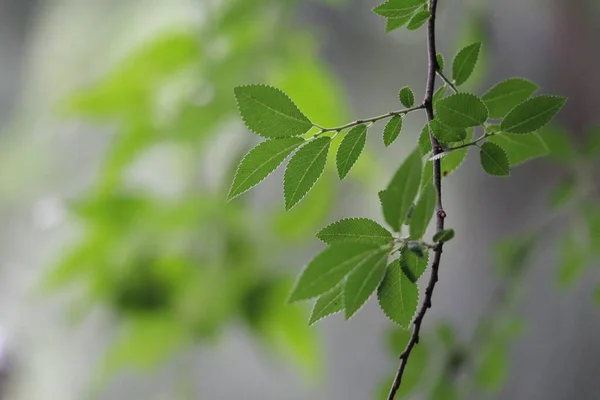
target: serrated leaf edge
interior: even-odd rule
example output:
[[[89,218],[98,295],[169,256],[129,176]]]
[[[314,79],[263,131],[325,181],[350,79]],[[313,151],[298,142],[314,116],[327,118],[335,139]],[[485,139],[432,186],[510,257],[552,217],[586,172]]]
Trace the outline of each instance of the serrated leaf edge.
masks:
[[[375,293],[376,293],[384,278],[387,271],[387,265],[381,278],[375,287],[375,288],[361,303],[357,305],[355,310],[348,316],[347,307],[345,292],[345,286],[347,283],[347,279],[344,283],[344,289],[342,290],[343,296],[344,311],[344,315],[346,320],[350,320],[353,316],[357,314],[358,312],[371,297]],[[380,262],[384,261],[386,265],[389,257],[389,251],[381,251],[381,256],[383,256],[379,261],[375,263],[375,267],[371,269],[367,278],[363,282],[361,288],[356,292],[359,293],[363,289],[366,283],[373,272],[377,270],[376,266],[378,266]],[[362,264],[368,260],[367,257],[361,264],[356,266],[352,272],[348,274],[347,278],[349,278],[352,273],[359,269]],[[376,257],[378,253],[374,253],[372,257]]]
[[[358,160],[365,146],[366,142],[366,138],[368,131],[368,127],[361,124],[351,129],[344,137],[342,141],[338,147],[336,155],[336,164],[338,172],[339,179],[342,180],[347,176],[352,168]],[[354,151],[359,143],[364,140],[361,151],[354,161],[348,165],[348,156],[345,162],[345,166],[347,167],[347,171],[342,176],[339,165],[340,159],[340,150],[342,142],[347,139],[349,134],[354,130],[364,127],[364,131],[360,135],[353,145],[353,146],[348,154],[349,156]],[[364,139],[362,138],[364,135]]]
[[[497,147],[503,152],[508,162],[509,166],[509,172],[507,175],[503,175],[493,174],[485,170],[483,171],[492,176],[503,178],[507,178],[511,176],[511,167],[510,160],[507,153],[506,152],[502,147],[495,143],[489,141],[484,143],[484,144],[488,144],[488,143]],[[480,151],[483,152],[483,144],[481,148],[480,146]]]
[[[504,118],[505,119],[516,109],[525,103],[541,97],[562,99],[563,101],[561,105],[558,108],[556,112],[557,113],[563,108],[567,100],[567,98],[563,96],[553,95],[540,95],[532,97],[525,100],[517,105],[510,111],[507,114]],[[500,127],[502,132],[506,133],[517,134],[527,134],[536,132],[548,125],[552,119],[547,122],[533,131],[528,132],[524,133],[517,132],[505,131],[502,127],[502,122]],[[534,117],[532,117],[526,120],[519,123],[522,124],[542,114],[539,114]],[[550,109],[545,112],[545,113],[549,112]],[[514,129],[514,125],[512,128]]]
[[[420,298],[420,289],[418,285],[411,282],[416,287],[417,291],[417,304],[414,311],[412,313],[411,318],[409,322],[406,326],[397,321],[389,315],[383,306],[380,299],[379,292],[379,286],[377,289],[377,299],[379,306],[383,313],[390,321],[399,326],[406,329],[408,328],[414,319],[417,312]],[[402,299],[402,308],[405,309],[404,305],[403,296],[402,292],[400,290],[400,295]],[[398,261],[399,264],[399,259],[395,259],[392,263]],[[385,278],[385,273],[380,285],[381,287],[381,284]],[[391,262],[387,267],[388,270],[391,266]],[[400,273],[404,274],[403,273],[400,265]],[[388,272],[386,269],[386,274]]]
[[[310,326],[331,315],[344,311],[343,306],[340,310],[328,312],[328,313],[323,315],[318,318],[314,319],[313,318],[317,304],[319,299],[317,299],[314,305],[309,318],[309,326]],[[342,307],[343,305],[343,289],[345,282],[346,278],[344,278],[341,283],[329,291],[319,296],[319,298],[338,289],[338,286],[341,286],[340,293],[329,302],[324,308],[325,308],[331,304],[339,298],[342,297]]]
[[[477,47],[477,55],[475,60],[474,67],[477,65],[481,51],[482,43],[480,42],[475,42],[461,49],[457,54],[453,62],[453,77],[455,80],[455,84],[459,86],[463,84],[469,79],[471,74],[465,80],[460,82],[456,81],[456,77],[454,75],[454,66],[457,59],[460,54],[467,51],[473,47]],[[464,67],[464,63],[460,67],[458,72],[457,74],[458,76]]]
[[[364,218],[354,217],[352,218],[344,218],[329,224],[320,230],[316,233],[316,237],[325,244],[330,245],[330,244],[322,239],[321,233],[336,224],[347,221],[368,221],[377,225],[384,230],[390,234],[387,236],[369,236],[375,238],[388,238],[389,236],[390,241],[393,239],[393,235],[387,229],[377,222],[368,218]]]
[[[486,121],[489,117],[489,108],[488,110],[486,103],[477,96],[471,93],[467,92],[460,92],[453,94],[442,99],[436,103],[436,110],[440,105],[441,101],[446,101],[454,97],[457,97],[465,95],[476,99],[484,106],[487,112],[487,114]],[[455,111],[457,110],[451,110],[453,111],[457,114],[462,115],[460,116],[466,117],[474,122],[478,122],[476,121],[471,119],[471,117],[462,113]],[[484,120],[482,123],[478,123],[474,126],[478,126],[485,122]]]

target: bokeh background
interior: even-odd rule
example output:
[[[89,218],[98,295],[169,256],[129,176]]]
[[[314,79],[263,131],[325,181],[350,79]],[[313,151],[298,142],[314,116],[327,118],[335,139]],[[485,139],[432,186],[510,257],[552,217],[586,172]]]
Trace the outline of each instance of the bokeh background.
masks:
[[[295,275],[320,247],[313,233],[336,218],[360,216],[381,220],[376,194],[414,144],[424,121],[410,117],[398,143],[385,150],[375,127],[370,135],[368,151],[343,185],[330,168],[307,198],[290,213],[284,213],[280,171],[250,193],[228,204],[224,201],[237,161],[258,140],[242,126],[234,108],[233,86],[264,81],[284,89],[308,116],[322,125],[333,125],[397,109],[397,89],[409,84],[420,98],[423,94],[426,57],[424,31],[385,34],[384,21],[370,12],[375,0],[0,0],[0,400],[134,399],[373,399],[396,368],[395,330],[372,301],[349,322],[338,315],[307,327],[308,307],[284,304]],[[483,175],[472,153],[460,171],[445,181],[445,208],[458,237],[445,248],[441,277],[424,330],[433,337],[437,326],[464,345],[449,344],[454,348],[487,345],[480,327],[506,314],[519,319],[521,327],[487,370],[475,361],[457,370],[454,398],[463,399],[600,399],[600,310],[593,300],[599,276],[596,259],[563,258],[559,243],[574,219],[550,210],[547,201],[555,185],[569,174],[564,162],[541,159],[515,169],[509,181]],[[468,89],[480,93],[504,77],[521,76],[532,79],[548,92],[570,97],[559,121],[571,142],[583,144],[591,126],[599,123],[600,3],[594,0],[439,0],[439,49],[449,61],[461,46],[483,37],[485,50],[479,71]],[[541,228],[545,234],[519,279],[507,279],[496,272],[493,245],[504,238]],[[431,382],[440,372],[425,374],[413,398],[433,398]],[[427,354],[432,363],[444,363],[448,352],[432,347]],[[580,166],[592,187],[600,182],[590,163]]]

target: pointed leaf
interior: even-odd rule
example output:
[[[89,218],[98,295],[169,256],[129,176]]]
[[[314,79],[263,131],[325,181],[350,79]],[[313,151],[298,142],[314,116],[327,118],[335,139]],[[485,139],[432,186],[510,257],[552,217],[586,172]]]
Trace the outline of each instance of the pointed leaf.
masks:
[[[431,15],[429,11],[425,9],[414,14],[410,20],[407,25],[407,29],[410,30],[415,30],[419,28],[425,24],[429,19]]]
[[[529,98],[534,92],[538,90],[538,86],[534,83],[526,79],[520,78],[511,78],[501,82],[489,89],[482,97],[482,99],[488,108],[490,114],[490,118],[503,118],[511,110],[519,104]]]
[[[422,170],[422,163],[419,151],[416,148],[406,159],[397,171],[390,183],[385,191],[380,192],[380,198],[383,209],[383,213],[387,222],[395,231],[399,231],[401,226],[406,219],[407,213],[411,206],[418,192]]]
[[[309,119],[305,116],[285,93],[276,88],[264,85],[251,85],[236,87],[234,91],[240,113],[247,127],[254,132],[262,136],[270,138],[299,136],[309,131],[313,125]]]
[[[411,15],[420,7],[427,1],[425,0],[390,0],[372,9],[374,13],[389,19],[401,19]]]
[[[444,59],[442,54],[438,53],[436,56],[436,60],[438,65],[439,71],[442,71],[443,73],[444,67]]]
[[[452,74],[455,84],[459,86],[466,82],[473,72],[475,68],[479,55],[482,43],[478,42],[462,48],[454,59],[452,67]]]
[[[401,269],[404,274],[411,282],[416,283],[425,271],[427,267],[429,259],[429,253],[427,252],[423,253],[423,257],[419,257],[414,253],[406,248],[402,248],[399,259]]]
[[[445,85],[437,89],[433,96],[432,102],[435,107],[436,103],[445,97],[448,87]]]
[[[336,286],[356,267],[375,253],[381,251],[381,247],[377,245],[366,244],[362,243],[339,243],[327,248],[317,255],[308,265],[302,273],[288,301],[293,302],[316,297],[331,290]]]
[[[544,156],[548,154],[548,149],[545,143],[536,132],[529,134],[501,134],[492,136],[488,141],[497,144],[504,150],[508,157],[511,166],[515,166],[536,158]]]
[[[458,128],[467,128],[481,125],[486,122],[488,115],[488,111],[484,103],[475,95],[468,93],[458,93],[438,101],[435,106],[436,112],[436,117],[443,123],[451,127]]]
[[[383,249],[371,256],[358,266],[355,270],[351,272],[346,281],[343,294],[346,320],[356,313],[368,299],[373,292],[377,289],[385,273],[387,263],[388,253],[388,249]]]
[[[389,120],[384,129],[383,137],[384,139],[384,143],[386,147],[390,145],[395,141],[402,129],[403,121],[402,116],[398,115]]]
[[[418,240],[423,237],[435,210],[436,198],[436,190],[432,184],[428,184],[421,190],[421,194],[412,214],[410,222],[410,237],[414,240]]]
[[[399,99],[402,105],[403,105],[407,108],[413,107],[414,106],[415,98],[414,94],[411,88],[407,86],[401,89],[399,93]]]
[[[480,155],[480,161],[484,171],[493,176],[510,176],[510,163],[507,155],[503,149],[495,143],[487,142],[481,146]]]
[[[304,145],[291,159],[286,169],[284,176],[284,193],[286,210],[290,209],[302,199],[314,185],[325,169],[328,153],[331,141],[329,137],[320,137]]]
[[[406,17],[395,19],[387,19],[386,24],[386,33],[389,33],[395,30],[400,28],[406,24],[412,18],[412,14],[409,14],[405,16]]]
[[[259,183],[278,167],[292,152],[305,141],[301,138],[293,137],[291,138],[285,138],[268,140],[259,144],[251,150],[242,160],[239,165],[232,185],[229,192],[227,199],[230,200],[242,194]]]
[[[440,242],[440,243],[447,242],[454,238],[455,234],[454,230],[452,229],[446,229],[436,233],[433,238],[433,241],[437,243]]]
[[[383,280],[378,289],[378,300],[381,308],[384,313],[389,319],[407,329],[417,309],[419,293],[417,285],[413,283],[402,273],[400,262],[397,258],[388,267]]]
[[[514,133],[523,134],[533,132],[545,126],[560,110],[566,102],[566,98],[557,96],[541,95],[529,99],[521,103],[509,112],[501,124],[501,130],[506,133]]]
[[[441,142],[448,143],[457,142],[465,140],[467,133],[465,129],[457,128],[453,128],[446,125],[442,123],[439,120],[435,119],[429,123],[429,125],[433,135]]]
[[[343,310],[343,284],[338,284],[335,288],[319,297],[314,306],[309,321],[309,326],[328,316]]]
[[[348,242],[357,242],[384,245],[390,243],[393,239],[392,234],[376,222],[366,218],[349,218],[340,220],[331,224],[319,231],[316,235],[323,242],[330,245],[337,243]]]
[[[423,128],[419,137],[418,142],[420,152],[423,156],[431,152],[432,148],[431,141],[429,133],[429,126],[427,123]]]
[[[366,142],[367,126],[365,125],[358,125],[353,128],[346,134],[337,150],[336,159],[337,168],[340,179],[344,178],[358,159],[364,148]]]
[[[577,192],[577,182],[573,178],[569,178],[560,182],[553,190],[550,197],[550,205],[552,209],[557,209],[569,203],[574,197]]]

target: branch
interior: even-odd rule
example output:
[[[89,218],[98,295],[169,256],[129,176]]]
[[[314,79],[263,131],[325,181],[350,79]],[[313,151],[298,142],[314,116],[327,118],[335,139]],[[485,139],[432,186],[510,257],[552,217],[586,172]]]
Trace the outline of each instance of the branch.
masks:
[[[432,265],[430,278],[425,293],[425,298],[417,314],[413,323],[414,327],[411,337],[405,349],[400,356],[400,365],[389,394],[387,400],[393,400],[401,384],[402,378],[410,355],[415,345],[419,342],[419,338],[422,322],[428,309],[432,306],[432,298],[434,289],[438,279],[440,262],[443,249],[443,243],[439,243],[434,252],[434,259]],[[430,0],[430,10],[431,16],[428,22],[428,73],[424,103],[429,122],[434,119],[433,104],[433,98],[436,76],[436,74],[439,70],[436,55],[435,22],[438,0]],[[437,190],[436,219],[436,231],[439,232],[444,229],[444,222],[446,215],[442,205],[441,168],[441,159],[433,160],[434,176],[434,184]],[[432,146],[434,156],[443,152],[443,150],[439,143],[430,131],[430,139]]]

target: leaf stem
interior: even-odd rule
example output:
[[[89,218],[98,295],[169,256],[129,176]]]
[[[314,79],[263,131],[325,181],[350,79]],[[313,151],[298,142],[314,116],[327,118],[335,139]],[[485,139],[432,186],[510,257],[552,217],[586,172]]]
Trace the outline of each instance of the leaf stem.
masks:
[[[437,74],[442,80],[445,83],[452,89],[454,93],[458,93],[459,92],[455,84],[446,77],[443,72],[438,69],[436,72]]]
[[[439,243],[435,248],[429,281],[425,291],[425,298],[413,322],[413,331],[410,339],[406,347],[400,356],[400,364],[388,396],[388,400],[393,400],[401,384],[403,375],[413,348],[419,341],[419,336],[423,320],[427,311],[432,305],[432,298],[434,289],[439,277],[439,269],[443,247],[443,243]],[[429,5],[430,17],[428,23],[427,35],[428,49],[428,70],[425,97],[423,102],[430,122],[434,119],[433,98],[436,76],[439,71],[436,54],[435,23],[438,0],[430,0]],[[443,231],[446,215],[442,204],[441,165],[441,160],[437,159],[433,161],[434,175],[434,183],[437,193],[436,216],[436,232]],[[443,148],[430,131],[430,139],[434,156],[444,152]],[[454,85],[447,82],[454,90]]]
[[[489,133],[485,133],[478,138],[470,142],[466,143],[447,149],[446,152],[448,152],[468,147],[472,146],[476,146],[483,140],[495,134],[494,132],[487,132]]]
[[[337,132],[363,124],[373,123],[378,121],[400,115],[404,115],[421,109],[425,109],[425,104],[420,104],[420,105],[405,109],[396,111],[389,112],[385,114],[378,116],[365,119],[360,119],[350,123],[336,127],[328,128],[323,127],[319,125],[313,123],[314,127],[315,127],[321,130],[315,136],[320,135],[324,133],[337,131]]]

